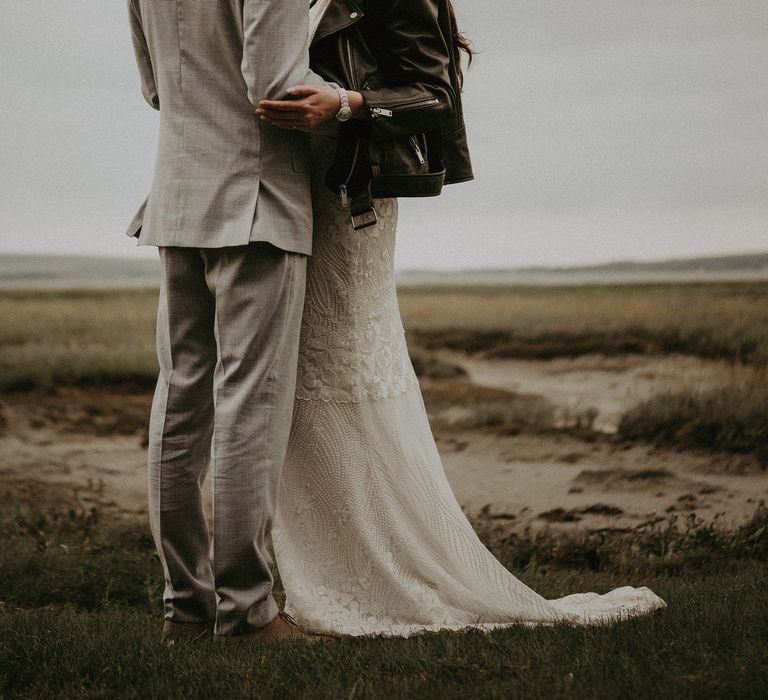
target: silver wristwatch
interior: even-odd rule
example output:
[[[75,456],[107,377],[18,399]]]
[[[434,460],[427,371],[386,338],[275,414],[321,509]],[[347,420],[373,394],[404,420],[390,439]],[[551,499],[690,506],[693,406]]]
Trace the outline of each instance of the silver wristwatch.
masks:
[[[338,122],[345,122],[352,118],[352,111],[349,104],[349,100],[347,90],[335,83],[329,83],[329,86],[334,87],[337,91],[340,98],[341,106],[335,117]]]

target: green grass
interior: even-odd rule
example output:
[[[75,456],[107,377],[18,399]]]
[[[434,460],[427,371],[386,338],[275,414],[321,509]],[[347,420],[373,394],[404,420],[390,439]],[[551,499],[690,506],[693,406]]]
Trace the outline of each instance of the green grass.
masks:
[[[609,628],[514,629],[490,634],[442,635],[403,640],[346,640],[324,648],[224,648],[211,644],[166,649],[157,644],[158,620],[138,611],[105,611],[95,615],[72,610],[4,613],[0,618],[0,671],[5,697],[74,698],[406,698],[554,698],[761,698],[768,680],[767,622],[764,602],[768,587],[752,570],[731,575],[665,583],[658,587],[671,607],[653,616]]]
[[[751,523],[730,534],[690,520],[681,527],[649,524],[632,533],[595,533],[571,537],[546,533],[509,536],[493,517],[477,523],[478,531],[497,556],[524,581],[549,598],[579,591],[605,591],[620,585],[648,585],[668,602],[668,608],[647,617],[607,627],[514,628],[485,635],[480,633],[427,635],[419,638],[343,640],[330,645],[271,649],[253,646],[184,645],[169,649],[159,645],[161,579],[145,525],[109,522],[94,511],[20,509],[3,515],[0,573],[0,697],[111,698],[115,697],[224,698],[256,697],[367,698],[419,697],[430,698],[520,697],[637,698],[761,697],[768,679],[768,537],[766,512],[759,511]]]
[[[6,515],[2,523],[3,546],[0,552],[0,601],[15,607],[30,608],[49,606],[69,606],[88,611],[95,611],[115,607],[128,607],[159,613],[162,588],[159,566],[147,527],[107,525],[98,510],[83,512],[80,508],[63,511],[56,509],[42,512],[20,510],[12,515]]]

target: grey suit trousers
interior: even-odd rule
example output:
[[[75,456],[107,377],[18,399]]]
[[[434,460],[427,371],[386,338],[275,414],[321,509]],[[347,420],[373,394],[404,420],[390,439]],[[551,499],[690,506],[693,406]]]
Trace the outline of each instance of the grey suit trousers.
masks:
[[[150,523],[165,574],[165,618],[178,622],[202,622],[215,619],[218,634],[242,634],[269,623],[279,612],[272,595],[272,562],[264,542],[272,526],[279,480],[290,430],[306,272],[306,256],[282,251],[264,242],[216,249],[161,247],[162,277],[157,326],[157,342],[160,372],[151,414],[149,440],[149,485]],[[203,508],[202,485],[210,464],[213,472],[213,531],[211,539]]]

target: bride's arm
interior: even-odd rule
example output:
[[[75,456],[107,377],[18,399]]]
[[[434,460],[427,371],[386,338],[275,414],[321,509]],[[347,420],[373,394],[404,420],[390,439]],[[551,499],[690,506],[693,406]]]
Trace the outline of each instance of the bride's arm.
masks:
[[[327,86],[306,86],[302,85],[287,90],[292,100],[262,100],[256,111],[263,119],[281,128],[294,128],[304,130],[317,130],[318,126],[335,118],[341,107],[340,97],[336,88]],[[353,118],[361,119],[368,118],[369,114],[363,95],[356,91],[347,91],[349,103]]]
[[[373,131],[406,134],[439,129],[449,120],[456,107],[456,97],[451,81],[451,62],[449,39],[444,36],[442,27],[446,25],[446,6],[444,0],[372,0],[368,3],[367,16],[370,25],[377,30],[370,33],[369,48],[381,70],[381,84],[363,89],[363,96],[374,118]]]
[[[449,46],[441,28],[441,11],[444,7],[443,0],[375,0],[368,4],[369,25],[376,27],[376,32],[370,32],[368,49],[373,53],[380,68],[379,85],[368,85],[360,92],[349,92],[350,105],[356,118],[372,118],[374,132],[409,134],[441,128],[454,113],[456,102],[450,74],[451,59]],[[310,130],[333,118],[339,109],[340,103],[335,90],[329,87],[297,86],[296,101],[262,100],[257,110],[262,118],[280,127]]]

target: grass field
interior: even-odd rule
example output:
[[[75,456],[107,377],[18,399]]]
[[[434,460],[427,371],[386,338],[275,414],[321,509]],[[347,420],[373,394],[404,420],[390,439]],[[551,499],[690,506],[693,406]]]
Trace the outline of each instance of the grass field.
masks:
[[[157,365],[154,348],[154,323],[157,301],[157,290],[140,290],[6,292],[0,293],[0,391],[51,386],[62,384],[96,384],[137,383],[151,387],[156,379]]]
[[[599,352],[606,354],[634,352],[645,353],[681,352],[708,358],[720,358],[761,365],[768,364],[768,283],[733,283],[729,284],[679,284],[603,285],[564,287],[453,287],[433,288],[417,287],[400,289],[400,304],[406,325],[423,344],[483,353],[491,357],[548,358]]]
[[[451,377],[455,369],[436,361],[430,351],[447,348],[494,358],[549,358],[597,353],[606,355],[684,353],[749,365],[764,371],[768,368],[768,284],[761,283],[603,285],[568,287],[407,287],[399,290],[400,302],[416,369],[436,377]],[[60,385],[97,385],[130,384],[151,389],[157,370],[154,347],[154,322],[158,291],[149,289],[128,290],[0,292],[0,392]],[[756,454],[768,465],[768,400],[759,385],[768,379],[765,372],[747,386],[734,386],[726,397],[686,392],[655,398],[626,417],[619,434],[626,439],[640,439],[659,444]],[[498,401],[485,412],[499,414]]]
[[[687,391],[658,395],[634,407],[623,416],[618,431],[619,436],[626,441],[645,440],[660,446],[669,446],[756,455],[764,466],[768,465],[768,382],[754,385],[730,387],[721,390],[692,393]]]
[[[145,522],[131,524],[102,511],[84,509],[62,485],[56,492],[35,483],[25,490],[0,484],[0,673],[0,697],[339,698],[703,698],[763,698],[768,680],[768,514],[759,509],[751,523],[729,533],[696,521],[650,522],[626,532],[615,529],[577,535],[555,531],[512,533],[490,515],[473,523],[491,551],[528,585],[549,598],[584,590],[602,592],[625,584],[650,586],[670,607],[626,624],[600,628],[509,629],[491,634],[432,635],[405,640],[346,640],[322,647],[270,649],[205,644],[168,649],[159,645],[161,574]],[[425,378],[424,399],[437,418],[456,404],[473,409],[463,423],[448,428],[505,432],[554,431],[552,407],[545,399],[470,384],[456,368],[437,359],[435,351],[448,348],[487,358],[541,359],[599,353],[608,355],[684,353],[741,364],[750,379],[721,391],[665,393],[639,404],[623,416],[616,439],[759,455],[768,464],[768,381],[768,283],[570,287],[413,287],[400,289],[401,306],[416,367]],[[62,398],[53,392],[38,415],[29,408],[29,422],[59,422],[62,433],[110,435],[139,433],[146,419],[147,397],[155,381],[154,324],[157,290],[0,292],[0,396],[4,401],[34,404],[50,387],[77,386]],[[92,385],[135,386],[137,392],[116,393],[105,405],[88,405]],[[0,402],[0,440],[9,435]]]
[[[768,365],[768,283],[735,283],[729,284],[632,285],[561,287],[403,287],[399,294],[404,322],[413,344],[481,352],[496,357],[556,357],[593,352],[612,353],[658,353],[681,352],[707,357],[715,357],[763,366]],[[135,289],[131,290],[0,292],[0,391],[49,385],[136,382],[151,385],[155,379],[154,326],[157,290]]]
[[[670,606],[646,618],[608,627],[513,628],[486,635],[480,633],[432,635],[409,639],[342,640],[321,647],[270,649],[251,646],[183,645],[169,650],[159,645],[161,571],[144,527],[104,523],[96,511],[6,509],[2,519],[3,550],[0,556],[0,691],[1,697],[70,698],[129,697],[208,698],[254,697],[363,698],[435,697],[724,698],[761,698],[768,678],[768,596],[766,512],[758,512],[753,522],[733,534],[693,525],[683,531],[649,526],[640,532],[564,540],[545,534],[507,538],[490,523],[476,523],[479,531],[501,561],[547,598],[585,590],[604,591],[627,582],[651,586]]]

